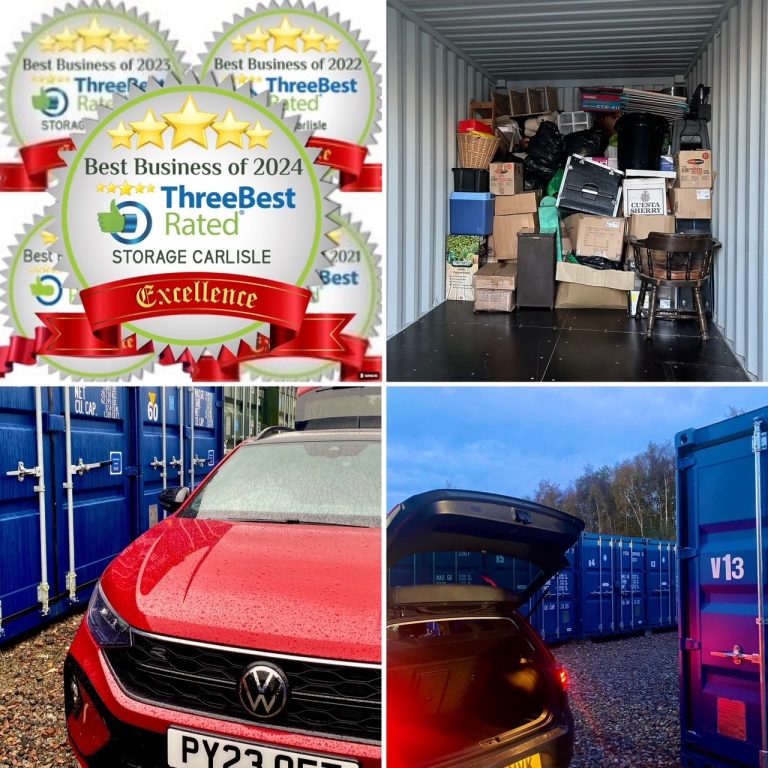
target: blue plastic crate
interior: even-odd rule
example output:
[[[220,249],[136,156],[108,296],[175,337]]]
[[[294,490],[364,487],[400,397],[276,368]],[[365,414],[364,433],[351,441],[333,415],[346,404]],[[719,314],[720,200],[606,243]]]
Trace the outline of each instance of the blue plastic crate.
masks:
[[[454,235],[474,235],[485,236],[493,233],[493,222],[495,211],[495,196],[489,193],[453,192],[450,198],[450,233]]]

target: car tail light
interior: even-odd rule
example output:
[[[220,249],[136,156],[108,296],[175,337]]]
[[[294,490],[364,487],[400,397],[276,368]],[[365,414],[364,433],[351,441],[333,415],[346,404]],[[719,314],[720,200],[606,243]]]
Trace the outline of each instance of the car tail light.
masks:
[[[556,667],[556,676],[559,683],[563,691],[567,693],[569,681],[569,677],[567,671],[562,667]]]

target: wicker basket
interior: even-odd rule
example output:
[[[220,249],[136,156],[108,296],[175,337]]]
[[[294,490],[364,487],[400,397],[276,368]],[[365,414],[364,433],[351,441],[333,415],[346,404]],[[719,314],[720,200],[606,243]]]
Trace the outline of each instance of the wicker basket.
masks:
[[[500,141],[499,137],[488,135],[481,136],[470,133],[457,133],[457,138],[459,154],[459,165],[463,168],[487,169],[497,150]]]

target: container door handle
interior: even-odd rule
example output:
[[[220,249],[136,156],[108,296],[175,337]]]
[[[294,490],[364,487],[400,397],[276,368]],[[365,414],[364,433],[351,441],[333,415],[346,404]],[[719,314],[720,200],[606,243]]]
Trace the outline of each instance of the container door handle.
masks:
[[[77,474],[82,476],[88,471],[110,465],[111,461],[109,459],[97,462],[89,463],[85,463],[81,457],[77,465],[71,465],[70,470],[72,474]]]
[[[19,482],[23,482],[26,476],[41,477],[41,468],[37,466],[29,468],[24,465],[23,461],[19,461],[16,470],[8,471],[6,472],[6,476],[16,476]]]
[[[177,459],[174,454],[168,465],[173,468],[176,468],[181,466],[181,459]]]
[[[150,464],[151,467],[156,470],[165,468],[165,460],[160,460],[155,456]]]
[[[745,654],[741,646],[736,644],[731,652],[710,651],[711,656],[722,658],[731,658],[735,665],[739,665],[746,661],[759,665],[760,663],[760,658],[759,654]]]

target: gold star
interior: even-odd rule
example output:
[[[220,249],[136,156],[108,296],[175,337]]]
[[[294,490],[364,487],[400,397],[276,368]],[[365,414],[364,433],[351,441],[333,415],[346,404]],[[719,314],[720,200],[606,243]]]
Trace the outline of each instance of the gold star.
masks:
[[[147,186],[147,192],[150,193],[154,192],[155,190],[155,186],[151,184]]]
[[[135,192],[139,194],[142,194],[145,190],[145,186],[142,184],[137,184],[135,187]]]
[[[96,186],[97,192],[104,192],[105,186],[103,183],[101,183]]]
[[[158,121],[152,109],[148,109],[147,113],[142,121],[129,123],[138,136],[137,149],[147,144],[151,144],[163,148],[164,146],[162,134],[169,126],[164,121]]]
[[[40,40],[40,46],[42,51],[53,51],[56,44],[56,39],[50,35],[48,35]]]
[[[217,117],[216,113],[200,112],[191,94],[187,98],[181,111],[174,113],[166,113],[161,116],[174,128],[174,134],[172,144],[173,149],[188,141],[195,143],[204,148],[208,149],[207,138],[205,129],[211,125]]]
[[[253,33],[244,35],[249,44],[249,51],[252,52],[258,50],[268,51],[268,42],[270,39],[270,35],[264,32],[264,30],[259,26],[257,26]]]
[[[223,121],[215,122],[211,125],[218,135],[216,149],[228,144],[232,144],[238,147],[243,148],[242,135],[249,125],[248,121],[238,121],[235,117],[231,107],[226,113]]]
[[[112,48],[113,52],[120,50],[132,51],[132,47],[133,35],[127,34],[121,26],[118,31],[111,34]]]
[[[334,230],[327,233],[327,237],[330,239],[338,246],[341,244],[342,236],[342,231],[340,228]]]
[[[329,35],[325,40],[325,52],[338,52],[341,41],[333,36],[334,35]]]
[[[325,35],[318,33],[313,25],[310,29],[303,32],[301,38],[304,43],[304,52],[311,50],[316,50],[322,52],[322,48],[321,45],[325,39]]]
[[[112,130],[108,130],[107,133],[112,139],[112,149],[122,147],[131,148],[131,138],[134,132],[129,128],[126,127],[123,121],[120,122],[117,128]]]
[[[78,34],[83,38],[83,51],[95,48],[104,51],[108,50],[108,45],[110,33],[110,29],[100,27],[97,18],[93,17],[91,23],[88,27],[81,28],[77,30]]]
[[[133,40],[133,47],[136,52],[144,52],[148,50],[149,40],[141,36],[136,36]]]
[[[241,74],[238,78],[238,82],[241,84],[248,82],[249,78],[247,75]]]
[[[114,183],[110,183],[107,188],[108,193],[113,193],[115,192],[117,188],[115,184]]]
[[[134,186],[130,184],[125,179],[123,183],[119,188],[121,195],[125,196],[130,194]]]
[[[284,48],[288,48],[294,51],[298,51],[297,45],[297,41],[303,30],[300,28],[295,28],[291,26],[286,15],[282,21],[279,27],[268,29],[269,33],[274,39],[274,50],[275,52]]]
[[[70,32],[68,26],[63,32],[55,35],[56,43],[56,47],[58,51],[70,50],[75,52],[76,48],[76,44],[79,39],[78,36]]]
[[[50,232],[44,230],[41,232],[41,236],[43,244],[47,246],[54,244],[58,241],[58,237]]]
[[[259,146],[268,149],[268,145],[267,140],[274,131],[265,129],[259,121],[256,121],[254,125],[253,129],[246,131],[245,134],[249,139],[249,149]]]
[[[57,78],[53,75],[49,75],[47,79],[47,83],[52,85],[56,83],[57,82]]]
[[[233,52],[245,52],[246,48],[247,40],[240,35],[238,37],[234,38],[230,41],[232,46]]]

